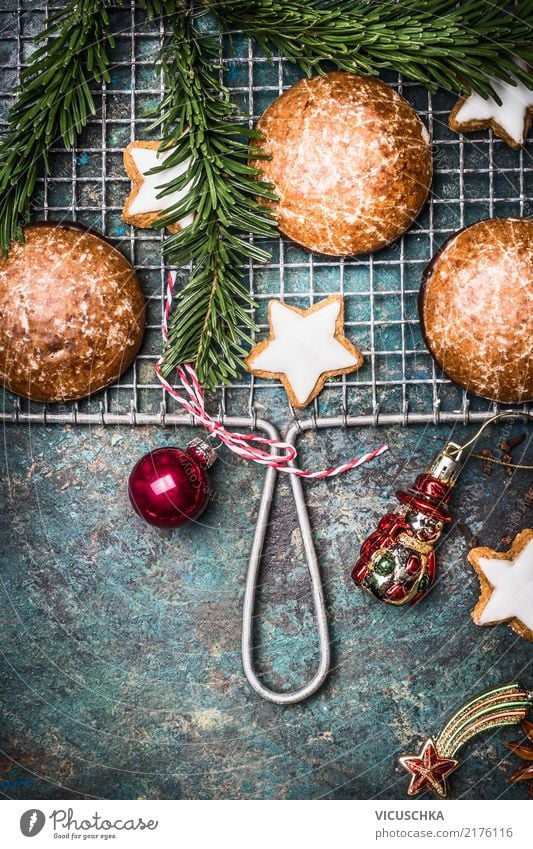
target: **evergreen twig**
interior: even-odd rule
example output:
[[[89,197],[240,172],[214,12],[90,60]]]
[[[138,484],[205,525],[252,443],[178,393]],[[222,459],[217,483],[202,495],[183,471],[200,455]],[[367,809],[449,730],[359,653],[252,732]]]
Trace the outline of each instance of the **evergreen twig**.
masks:
[[[51,18],[46,29],[39,37],[40,46],[32,55],[28,66],[23,70],[17,99],[9,114],[7,133],[0,144],[0,248],[5,257],[14,239],[23,239],[22,228],[29,218],[30,206],[37,178],[42,172],[49,173],[49,150],[60,138],[68,150],[74,146],[76,137],[96,110],[90,84],[109,82],[107,48],[113,45],[113,39],[109,32],[108,8],[111,0],[73,0],[64,9]]]
[[[249,157],[265,158],[254,146],[258,133],[237,118],[229,94],[220,77],[218,39],[198,30],[198,18],[204,13],[198,9],[172,18],[172,30],[161,53],[166,92],[152,127],[163,132],[162,148],[173,150],[161,167],[161,196],[189,187],[182,200],[166,209],[154,226],[167,227],[194,213],[194,222],[165,240],[164,250],[168,263],[179,268],[191,264],[188,279],[176,298],[169,326],[169,339],[163,371],[167,376],[182,362],[192,362],[202,384],[208,388],[227,382],[237,375],[250,342],[250,331],[254,327],[253,304],[243,278],[242,267],[249,261],[266,261],[269,255],[249,237],[277,238],[273,214],[258,198],[274,199],[270,185],[260,180],[261,172],[248,164]],[[164,170],[187,161],[189,166],[182,176],[165,185]]]
[[[205,0],[205,4],[218,18],[223,28],[242,31],[259,44],[270,56],[273,49],[286,59],[299,65],[308,75],[323,72],[323,62],[327,60],[340,69],[365,75],[376,75],[383,69],[392,69],[432,90],[440,86],[459,93],[466,93],[472,88],[484,96],[495,96],[489,77],[512,82],[513,74],[533,88],[532,78],[526,69],[516,67],[514,56],[533,64],[533,0],[521,0],[513,6],[503,0],[484,2],[477,0],[376,0],[372,3],[365,0]]]

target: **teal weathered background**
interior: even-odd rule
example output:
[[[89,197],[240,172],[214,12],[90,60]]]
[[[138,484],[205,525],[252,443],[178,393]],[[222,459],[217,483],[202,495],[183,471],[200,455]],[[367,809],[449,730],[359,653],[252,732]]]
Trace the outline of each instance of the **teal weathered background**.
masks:
[[[407,782],[396,766],[394,757],[439,728],[463,698],[489,685],[515,677],[532,686],[532,648],[503,625],[480,630],[468,616],[477,598],[477,582],[466,562],[466,539],[455,525],[440,547],[440,580],[425,601],[412,610],[394,610],[374,602],[351,584],[349,574],[357,546],[390,503],[395,486],[410,482],[448,433],[448,428],[331,432],[306,439],[306,460],[320,467],[333,458],[351,455],[385,437],[392,449],[382,460],[336,480],[305,485],[327,594],[333,649],[333,669],[327,684],[309,703],[282,709],[258,699],[243,677],[240,655],[240,617],[244,578],[262,480],[261,471],[224,454],[212,471],[216,497],[199,523],[172,534],[148,527],[133,515],[126,498],[126,480],[134,457],[160,444],[185,442],[189,434],[136,429],[8,428],[4,431],[7,491],[2,502],[1,638],[2,694],[1,750],[18,761],[33,757],[27,772],[19,769],[10,778],[25,776],[34,782],[30,787],[7,786],[3,792],[14,798],[114,797],[127,798],[401,798]],[[303,681],[316,658],[311,605],[302,548],[289,492],[284,481],[275,504],[261,585],[258,631],[261,664],[275,686]],[[453,509],[486,544],[498,547],[501,536],[531,523],[531,510],[525,507],[526,474],[517,472],[510,482],[498,469],[486,480],[473,459],[457,486]],[[466,750],[464,766],[452,777],[453,795],[471,798],[525,797],[525,787],[509,787],[506,777],[515,759],[502,746],[518,732],[507,729],[479,739]]]

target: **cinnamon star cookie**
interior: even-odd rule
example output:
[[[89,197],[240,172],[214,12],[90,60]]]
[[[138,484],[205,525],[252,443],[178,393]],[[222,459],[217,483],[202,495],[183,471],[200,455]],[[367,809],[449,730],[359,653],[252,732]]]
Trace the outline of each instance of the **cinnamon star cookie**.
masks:
[[[449,117],[449,125],[452,130],[462,133],[492,128],[494,133],[513,149],[519,149],[524,143],[528,133],[533,112],[533,91],[517,78],[515,86],[496,79],[491,79],[491,83],[502,104],[490,97],[486,99],[474,91],[467,97],[462,97],[455,105]]]
[[[340,295],[332,295],[305,311],[276,300],[271,300],[268,305],[270,336],[252,349],[245,362],[249,371],[256,376],[281,380],[292,405],[298,408],[304,408],[319,394],[328,378],[352,372],[361,367],[363,360],[362,352],[344,336],[344,301]]]
[[[471,614],[475,623],[482,626],[508,622],[515,633],[529,641],[533,641],[533,529],[524,529],[513,541],[510,551],[506,553],[498,553],[488,548],[481,547],[472,549],[468,555],[468,560],[474,568],[479,579],[481,592],[479,600]]]

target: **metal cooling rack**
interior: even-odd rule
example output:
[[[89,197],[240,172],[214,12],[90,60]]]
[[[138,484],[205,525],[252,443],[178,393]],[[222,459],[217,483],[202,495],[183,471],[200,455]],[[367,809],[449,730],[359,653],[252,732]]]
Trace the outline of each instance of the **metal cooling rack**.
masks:
[[[533,176],[531,148],[514,152],[489,132],[463,138],[448,130],[447,117],[456,97],[440,90],[434,97],[423,88],[393,75],[384,78],[410,101],[426,123],[434,141],[435,176],[430,200],[410,231],[390,247],[370,256],[338,260],[314,256],[282,238],[270,244],[273,259],[265,265],[250,264],[242,269],[258,306],[256,314],[261,339],[267,328],[267,303],[270,298],[282,298],[295,306],[306,307],[335,291],[345,297],[346,332],[365,354],[365,365],[356,374],[331,381],[300,421],[278,384],[244,374],[230,388],[221,388],[211,400],[221,416],[254,426],[257,415],[289,424],[299,421],[304,430],[310,426],[365,425],[482,420],[495,413],[495,404],[468,395],[439,375],[420,335],[416,302],[422,271],[442,242],[458,229],[485,217],[532,214]],[[116,34],[111,83],[95,93],[98,109],[74,151],[54,150],[52,176],[41,182],[34,207],[34,219],[72,219],[102,231],[135,264],[147,298],[147,328],[143,346],[133,366],[114,387],[76,404],[47,406],[24,401],[5,393],[0,419],[35,423],[174,424],[188,423],[161,389],[153,369],[161,348],[161,317],[166,271],[161,262],[163,234],[129,227],[119,219],[130,184],[122,168],[122,150],[134,138],[147,138],[147,111],[158,103],[164,87],[156,58],[162,35],[160,22],[149,22],[133,4],[111,11],[112,27]],[[270,102],[301,76],[296,69],[277,57],[271,62],[236,34],[221,38],[224,76],[245,119],[256,120]],[[33,36],[41,31],[52,7],[30,0],[4,0],[0,18],[0,130],[5,129],[6,116],[21,69],[31,53]]]

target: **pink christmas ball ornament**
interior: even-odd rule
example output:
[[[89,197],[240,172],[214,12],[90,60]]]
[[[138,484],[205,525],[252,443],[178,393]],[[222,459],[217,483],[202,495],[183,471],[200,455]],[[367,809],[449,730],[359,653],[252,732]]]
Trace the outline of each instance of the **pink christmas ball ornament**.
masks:
[[[169,529],[179,527],[199,517],[206,507],[212,492],[207,470],[216,458],[215,452],[207,443],[200,439],[196,439],[184,450],[174,447],[165,447],[153,450],[142,457],[136,464],[129,477],[128,490],[130,501],[136,513],[148,523],[156,527]]]

